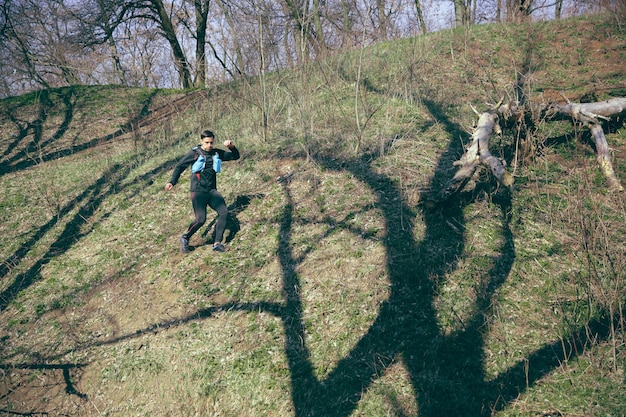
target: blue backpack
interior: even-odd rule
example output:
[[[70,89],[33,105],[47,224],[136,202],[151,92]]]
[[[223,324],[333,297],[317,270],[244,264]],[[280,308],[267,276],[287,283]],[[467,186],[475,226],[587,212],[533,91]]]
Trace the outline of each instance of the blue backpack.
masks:
[[[201,172],[205,169],[206,159],[205,157],[201,152],[198,157],[194,163],[193,164],[191,169],[192,173],[196,173]]]
[[[196,173],[201,172],[204,170],[206,163],[206,159],[203,153],[200,152],[198,156],[191,169],[192,173]],[[213,154],[213,168],[216,173],[219,173],[221,170],[221,160],[218,153]],[[193,149],[197,149],[197,147]]]

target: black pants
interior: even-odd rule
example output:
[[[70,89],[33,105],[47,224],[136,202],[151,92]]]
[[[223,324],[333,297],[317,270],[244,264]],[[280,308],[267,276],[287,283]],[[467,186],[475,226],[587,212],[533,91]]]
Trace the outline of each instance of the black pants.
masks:
[[[221,242],[223,237],[227,221],[227,217],[228,211],[223,197],[215,188],[208,193],[200,193],[192,192],[191,197],[195,218],[194,222],[192,222],[186,232],[183,236],[188,239],[201,228],[206,221],[207,211],[207,206],[208,206],[218,213],[215,231],[216,231],[215,242]]]

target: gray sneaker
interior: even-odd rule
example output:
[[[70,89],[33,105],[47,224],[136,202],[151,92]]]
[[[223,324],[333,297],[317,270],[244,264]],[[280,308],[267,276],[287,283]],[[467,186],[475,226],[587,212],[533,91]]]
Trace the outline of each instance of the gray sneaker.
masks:
[[[213,246],[213,251],[221,252],[225,252],[227,250],[225,246],[220,242],[216,242]]]
[[[184,254],[189,253],[191,249],[190,248],[188,243],[188,239],[187,239],[183,236],[181,236],[180,239],[181,248],[181,252]]]

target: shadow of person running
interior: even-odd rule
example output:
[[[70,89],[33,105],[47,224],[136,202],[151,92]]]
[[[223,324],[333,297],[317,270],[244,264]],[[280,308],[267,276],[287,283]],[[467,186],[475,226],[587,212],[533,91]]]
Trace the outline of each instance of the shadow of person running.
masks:
[[[243,212],[250,204],[252,200],[265,197],[263,194],[250,194],[246,195],[240,195],[236,197],[235,201],[228,206],[228,211],[226,227],[225,229],[228,233],[225,234],[225,243],[230,243],[241,229],[240,222],[237,215]],[[215,239],[215,227],[217,219],[216,216],[207,226],[201,236],[205,238],[210,235],[210,237],[206,243],[213,243]]]

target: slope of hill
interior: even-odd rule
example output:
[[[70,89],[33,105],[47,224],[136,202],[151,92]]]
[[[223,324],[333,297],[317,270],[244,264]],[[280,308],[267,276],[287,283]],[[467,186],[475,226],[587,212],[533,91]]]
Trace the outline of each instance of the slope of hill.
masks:
[[[558,22],[478,26],[368,47],[295,69],[203,90],[177,91],[75,86],[1,100],[0,236],[0,415],[139,416],[625,416],[624,282],[626,266],[626,207],[623,194],[607,192],[588,132],[565,121],[542,120],[539,109],[552,100],[593,101],[626,94],[626,34],[614,16],[590,16]],[[188,256],[179,253],[178,238],[192,218],[186,179],[168,194],[162,190],[177,159],[196,143],[200,129],[214,129],[220,142],[231,138],[243,152],[241,161],[226,163],[217,180],[230,208],[227,232],[229,251],[220,255],[211,251],[213,221],[190,241],[195,248]],[[475,118],[471,105],[480,109],[503,98],[524,98],[534,113],[525,123],[510,123],[492,143],[492,152],[505,160],[517,183],[514,192],[501,189],[486,172],[480,172],[461,194],[433,209],[419,206],[424,194],[437,189],[452,176]],[[618,177],[626,182],[626,133],[621,119],[605,125]]]

